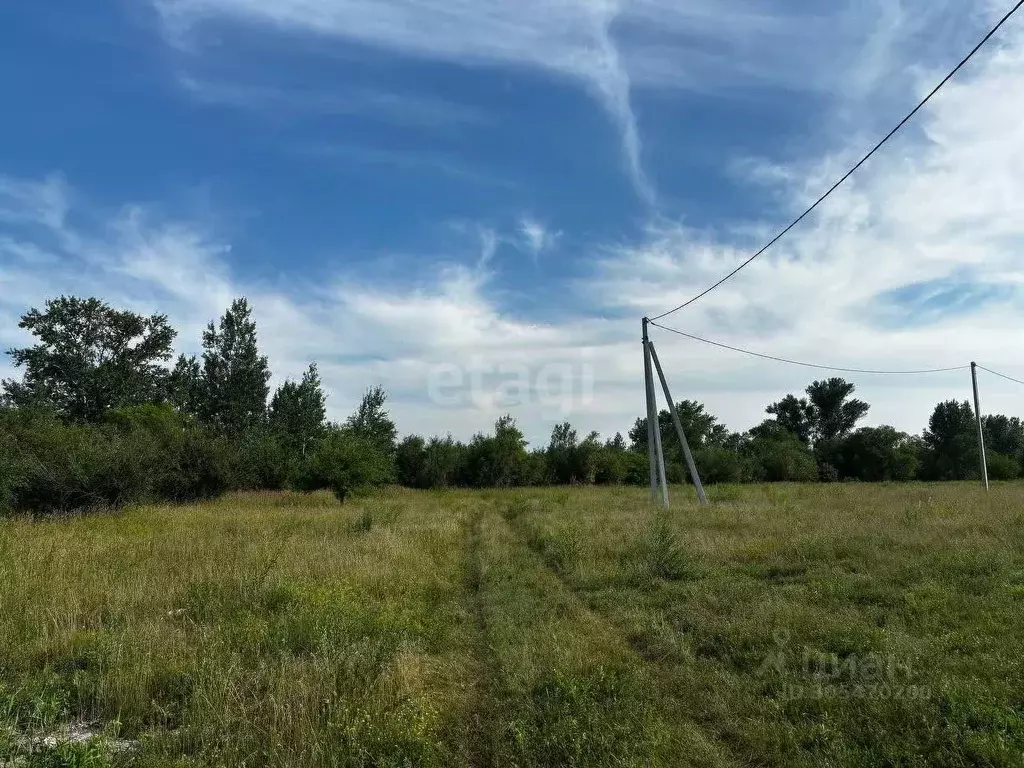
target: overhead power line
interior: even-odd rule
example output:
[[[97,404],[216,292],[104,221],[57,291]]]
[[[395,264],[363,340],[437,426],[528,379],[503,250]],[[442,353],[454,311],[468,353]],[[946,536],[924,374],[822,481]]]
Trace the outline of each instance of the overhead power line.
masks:
[[[824,365],[794,360],[772,355],[764,354],[714,341],[693,335],[680,330],[668,327],[653,321],[649,321],[651,325],[661,329],[705,344],[767,360],[810,368],[840,372],[879,375],[911,375],[941,373],[965,370],[970,366],[964,365],[951,367],[915,370],[888,370],[866,369]]]
[[[915,116],[973,57],[1024,4],[1024,0],[1019,0],[977,44],[906,116],[865,155],[808,208],[776,235],[759,250],[723,277],[703,291],[676,307],[650,319],[657,320],[680,310],[699,300],[723,284],[767,251],[812,212],[840,186],[848,179]]]
[[[978,368],[996,376],[1016,383],[1024,385],[1024,381],[1015,378],[999,372],[993,370],[985,367],[979,364],[977,366]]]

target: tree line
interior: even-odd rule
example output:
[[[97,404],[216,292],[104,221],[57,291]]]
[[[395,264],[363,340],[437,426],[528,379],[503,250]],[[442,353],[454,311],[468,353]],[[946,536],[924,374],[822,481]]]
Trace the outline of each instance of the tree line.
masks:
[[[115,308],[98,299],[61,296],[23,314],[19,326],[34,336],[34,345],[7,351],[22,378],[4,380],[0,386],[0,510],[43,514],[152,500],[184,501],[212,497],[229,490],[331,489],[342,502],[351,494],[394,482],[415,488],[486,487],[551,484],[645,484],[649,478],[646,418],[638,418],[627,434],[604,440],[595,432],[582,436],[567,422],[554,425],[548,445],[531,449],[512,416],[501,416],[490,433],[479,433],[466,443],[447,436],[408,436],[400,441],[381,386],[368,388],[355,412],[339,424],[326,419],[326,399],[315,362],[296,381],[286,381],[271,394],[269,362],[259,351],[257,328],[246,298],[237,299],[201,333],[202,355],[172,357],[176,332],[163,314],[147,316]],[[791,394],[766,407],[767,420],[745,433],[731,432],[699,403],[685,399],[676,406],[704,482],[965,480],[979,477],[974,414],[968,402],[939,402],[921,436],[908,435],[888,426],[858,428],[870,405],[854,397],[854,385],[838,377],[810,383],[802,397]],[[1024,426],[1018,418],[991,414],[983,419],[990,476],[999,480],[1019,477],[1024,459]],[[669,481],[686,481],[685,465],[668,410],[658,413]]]

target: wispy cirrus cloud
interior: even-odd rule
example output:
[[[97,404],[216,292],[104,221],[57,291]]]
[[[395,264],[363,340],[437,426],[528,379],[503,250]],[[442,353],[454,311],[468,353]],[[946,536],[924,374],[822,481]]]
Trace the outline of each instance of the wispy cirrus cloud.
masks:
[[[1024,108],[1004,95],[1024,87],[1024,27],[1017,25],[1003,36],[919,116],[916,126],[882,151],[812,215],[764,255],[698,303],[660,321],[700,336],[793,359],[864,368],[900,369],[942,367],[986,359],[1020,373],[1020,365],[1008,351],[1018,346],[1018,327],[1024,319],[1024,265],[1018,256],[1024,244],[1024,222],[1018,204],[1024,190]],[[680,224],[663,222],[650,226],[646,241],[611,248],[595,274],[582,281],[581,289],[599,304],[617,305],[625,315],[658,314],[677,305],[731,270],[812,200],[857,159],[856,150],[842,149],[789,165],[744,164],[757,184],[774,188],[782,209],[770,221],[736,222],[734,237],[718,238]],[[918,387],[923,393],[942,378],[911,381],[869,378],[860,382],[880,405],[873,417],[902,425],[906,408],[917,408],[917,422],[922,424],[935,399],[930,393],[915,401],[909,393]],[[732,353],[705,347],[656,331],[661,342],[675,349],[684,344],[685,368],[701,380],[720,380],[765,364]],[[934,74],[922,72],[915,91],[934,81]],[[996,407],[1018,412],[1008,395]]]
[[[553,248],[562,235],[561,231],[552,231],[547,225],[537,218],[529,214],[519,217],[518,226],[519,244],[535,259],[543,252]]]
[[[232,81],[180,75],[176,82],[185,94],[203,104],[236,107],[279,119],[327,115],[340,116],[360,116],[417,128],[442,129],[463,126],[480,126],[490,121],[486,113],[475,107],[417,94],[381,91],[369,88],[334,85],[330,90],[311,89],[307,86],[271,86],[259,84],[244,84]]]
[[[307,278],[292,274],[270,284],[247,275],[216,228],[163,216],[148,206],[131,204],[112,215],[95,211],[60,177],[0,180],[0,343],[21,342],[15,319],[25,307],[60,292],[94,293],[124,307],[167,312],[182,332],[182,348],[194,351],[202,324],[219,314],[233,295],[247,294],[255,305],[262,341],[278,376],[296,376],[310,358],[320,360],[335,419],[347,413],[365,386],[379,381],[390,389],[401,429],[469,435],[508,408],[494,396],[443,408],[429,398],[428,381],[439,365],[455,364],[495,373],[501,365],[522,364],[533,370],[590,355],[595,372],[595,400],[567,415],[581,430],[624,431],[640,411],[638,317],[670,308],[732,268],[848,166],[856,154],[833,148],[736,166],[740,178],[773,191],[773,210],[753,219],[734,218],[716,234],[658,217],[639,241],[626,241],[579,254],[577,293],[562,285],[558,317],[509,308],[494,255],[500,244],[532,250],[550,237],[550,211],[539,210],[503,232],[472,224],[458,260],[424,256],[431,268],[414,283],[363,275],[351,268]],[[950,87],[918,123],[778,247],[699,304],[666,321],[698,334],[786,357],[873,368],[917,368],[972,359],[1024,376],[1012,357],[1023,312],[1019,255],[1024,238],[1018,202],[1024,195],[1024,112],[1011,95],[1024,89],[1024,41],[1013,32]],[[834,110],[858,116],[857,105],[880,88],[907,96],[934,80],[927,69],[909,67],[900,42],[921,36],[911,18],[924,3],[907,0],[904,14],[873,18],[875,6],[829,5],[790,27],[794,11],[732,0],[722,3],[563,4],[468,2],[440,7],[424,0],[330,3],[325,0],[180,0],[163,3],[164,19],[179,32],[206,19],[225,16],[460,63],[530,67],[591,89],[614,116],[644,88],[799,87],[827,93],[829,83],[861,82]],[[760,421],[765,403],[803,387],[813,374],[677,340],[658,331],[657,342],[678,397],[699,398],[736,430]],[[874,405],[870,419],[917,432],[937,399],[968,396],[967,380],[953,374],[923,379],[856,379],[861,394]],[[535,442],[543,442],[554,419],[534,402],[513,409]],[[1018,412],[1019,391],[990,387],[984,402],[989,411]],[[879,30],[870,46],[836,23],[846,13],[855,30]],[[953,2],[939,2],[932,19],[958,20]],[[950,302],[957,312],[936,311],[936,303]],[[853,125],[866,132],[878,115]],[[961,33],[940,34],[946,44]]]
[[[458,180],[484,186],[511,188],[517,186],[515,181],[473,167],[456,155],[442,151],[412,148],[401,149],[358,145],[336,142],[332,143],[318,143],[294,147],[293,152],[297,155],[315,159],[319,161],[337,162],[346,166],[361,165],[383,167],[410,173],[437,173]]]
[[[573,399],[588,346],[594,342],[586,319],[562,327],[522,319],[502,308],[492,296],[492,259],[504,236],[486,227],[467,228],[466,246],[459,259],[436,263],[428,279],[390,282],[346,268],[314,277],[283,277],[271,283],[250,279],[232,265],[230,245],[208,228],[189,220],[170,218],[151,206],[131,204],[109,215],[95,209],[65,183],[0,176],[0,313],[0,347],[5,349],[31,341],[17,326],[19,315],[59,294],[96,295],[112,304],[145,313],[166,313],[179,332],[177,351],[196,353],[204,324],[220,315],[234,296],[247,295],[254,308],[261,348],[269,356],[275,383],[299,376],[310,360],[317,360],[329,397],[329,417],[342,420],[370,384],[382,383],[391,395],[391,407],[403,431],[448,432],[466,438],[512,409],[534,441],[546,440],[549,414],[565,415],[562,409],[578,407],[577,416],[594,407]],[[554,393],[529,394],[514,403],[500,397],[502,371],[525,371],[533,384],[545,385],[537,372],[552,364],[565,373]],[[431,382],[438,370],[461,375],[442,402],[432,395]],[[0,358],[0,378],[18,375],[5,357]]]
[[[426,0],[158,0],[152,0],[172,41],[182,41],[194,33],[200,41],[203,22],[226,19],[260,25],[267,29],[297,31],[368,45],[410,56],[471,65],[518,67],[543,71],[564,80],[581,84],[607,111],[619,130],[625,168],[639,196],[653,205],[659,196],[645,169],[641,127],[633,104],[636,89],[694,90],[727,98],[731,92],[749,94],[763,88],[814,93],[827,99],[840,92],[848,104],[901,87],[916,73],[904,64],[908,57],[924,67],[944,61],[952,41],[954,50],[984,21],[987,9],[965,9],[958,0],[905,0],[898,2],[848,0],[807,8],[780,1],[728,0],[568,0],[555,4],[541,0],[462,0],[441,4]]]
[[[360,0],[338,4],[325,0],[294,2],[287,0],[153,0],[168,30],[179,39],[203,19],[223,17],[263,23],[284,29],[303,30],[397,50],[411,55],[455,62],[502,64],[544,69],[584,83],[607,108],[620,128],[627,169],[640,195],[652,201],[655,193],[643,170],[639,132],[630,101],[630,83],[609,29],[619,12],[618,0],[581,0],[555,5],[536,0],[515,3],[501,0],[478,3],[465,1],[442,7],[426,1]]]

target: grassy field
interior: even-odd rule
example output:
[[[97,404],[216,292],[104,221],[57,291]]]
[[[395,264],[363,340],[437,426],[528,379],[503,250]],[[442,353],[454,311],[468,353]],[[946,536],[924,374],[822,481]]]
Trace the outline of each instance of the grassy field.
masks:
[[[651,508],[642,489],[529,489],[495,492],[395,492],[341,506],[329,495],[246,495],[198,506],[138,508],[119,514],[50,522],[0,521],[0,765],[81,766],[423,766],[660,765],[729,766],[1024,765],[1024,486],[997,486],[987,497],[974,485],[772,486],[712,489],[713,507],[698,509],[679,488],[670,514]],[[63,743],[69,729],[101,736]]]

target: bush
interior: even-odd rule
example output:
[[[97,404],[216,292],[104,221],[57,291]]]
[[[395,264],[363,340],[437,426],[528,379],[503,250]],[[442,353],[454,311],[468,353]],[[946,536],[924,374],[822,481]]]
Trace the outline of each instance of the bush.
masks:
[[[101,506],[117,506],[144,501],[153,495],[153,482],[161,462],[161,445],[151,434],[139,428],[124,432],[117,429],[65,424],[50,416],[30,415],[25,418],[16,434],[17,448],[21,456],[21,468],[12,493],[14,509],[45,514]]]
[[[888,426],[862,428],[833,444],[829,459],[838,479],[851,479],[875,482],[912,480],[917,474],[919,465],[919,447],[913,438]]]
[[[630,450],[625,453],[623,461],[624,469],[624,482],[631,485],[647,485],[650,481],[649,459],[645,451],[643,452]]]
[[[232,481],[232,451],[224,438],[216,437],[199,428],[189,428],[184,431],[166,455],[166,464],[158,479],[156,491],[160,498],[175,501],[187,501],[214,498],[230,489]]]
[[[986,458],[988,475],[991,480],[1012,480],[1018,478],[1021,472],[1021,468],[1017,461],[1012,457],[993,451],[986,451]]]
[[[268,432],[257,431],[244,436],[232,459],[233,486],[240,489],[253,490],[280,490],[285,488],[291,478],[293,458],[287,446],[281,438]]]
[[[426,467],[427,452],[425,439],[417,435],[409,435],[398,444],[395,457],[396,475],[398,483],[404,486],[414,488],[430,488],[430,480]]]
[[[802,482],[812,482],[817,480],[819,476],[818,463],[810,449],[793,435],[766,437],[756,437],[751,440],[746,449],[751,460],[751,469],[752,479],[773,482],[789,481]]]
[[[155,405],[151,404],[124,407],[110,410],[104,416],[104,423],[121,433],[144,431],[153,436],[163,446],[169,446],[179,439],[186,426],[185,419],[168,404]]]
[[[425,447],[424,466],[424,487],[434,488],[447,487],[454,485],[462,472],[466,459],[466,448],[462,443],[456,442],[450,435],[445,438],[432,437]]]
[[[234,475],[246,444],[235,453],[225,439],[213,435],[173,409],[169,404],[132,406],[109,411],[104,418],[104,422],[126,439],[149,439],[154,441],[159,454],[150,470],[152,496],[159,499],[182,501],[213,498],[220,495],[236,484]],[[258,470],[253,470],[253,475],[258,477]]]
[[[619,484],[625,481],[628,470],[629,455],[625,450],[608,447],[603,447],[596,453],[594,480],[596,484]]]
[[[699,449],[694,452],[694,458],[701,481],[706,484],[731,483],[741,482],[744,478],[744,464],[742,458],[737,452],[725,448],[713,446]]]
[[[382,486],[391,480],[392,459],[372,441],[356,436],[346,429],[338,429],[321,439],[303,462],[296,478],[295,485],[298,490],[310,492],[320,489],[330,489],[340,502],[344,502],[348,496]]]
[[[22,459],[17,447],[14,436],[0,426],[0,515],[8,514],[13,510],[14,500],[14,493],[20,481],[22,473]]]
[[[673,530],[670,517],[662,511],[653,522],[646,546],[646,555],[647,565],[652,577],[672,581],[680,580],[689,576],[692,572],[688,556],[678,540]]]

